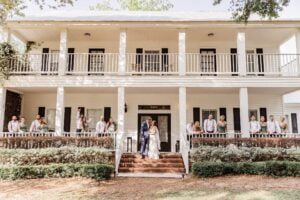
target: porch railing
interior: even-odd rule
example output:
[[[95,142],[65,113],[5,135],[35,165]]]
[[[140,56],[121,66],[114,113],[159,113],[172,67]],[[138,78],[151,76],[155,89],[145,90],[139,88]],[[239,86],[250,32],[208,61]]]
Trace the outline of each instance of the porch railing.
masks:
[[[299,76],[300,74],[300,54],[247,54],[247,75],[268,76]]]
[[[246,56],[246,65],[247,76],[300,76],[300,54],[248,54]],[[186,53],[186,75],[211,76],[239,76],[238,54],[222,53],[212,54]],[[64,71],[66,75],[117,75],[119,66],[119,53],[68,53],[67,58],[66,67]],[[144,54],[128,53],[126,56],[126,75],[179,75],[178,62],[178,53],[169,53],[165,54],[149,53]],[[58,75],[59,61],[59,53],[45,53],[43,54],[23,54],[15,55],[10,61],[9,71],[13,75]]]
[[[222,53],[214,54],[207,54],[191,53],[187,53],[186,56],[186,73],[190,75],[238,75],[238,69],[237,54]]]
[[[136,75],[145,75],[149,74],[152,75],[154,74],[161,75],[165,74],[166,75],[178,74],[178,55],[177,53],[157,54],[144,54],[128,53],[130,54],[126,54],[126,72],[127,74]]]
[[[118,72],[118,62],[119,54],[117,53],[73,53],[67,55],[67,59],[66,74],[83,75],[89,75],[96,74],[96,75],[103,74],[101,75],[108,74],[117,74]]]
[[[59,54],[57,53],[47,53],[45,54],[19,54],[14,56],[10,61],[10,73],[14,75],[39,74],[44,75],[57,75],[58,71],[59,61]]]

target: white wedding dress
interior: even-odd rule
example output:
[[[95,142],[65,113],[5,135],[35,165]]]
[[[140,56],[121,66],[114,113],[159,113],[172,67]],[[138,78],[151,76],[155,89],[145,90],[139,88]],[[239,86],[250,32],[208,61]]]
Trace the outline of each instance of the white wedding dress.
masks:
[[[159,136],[159,132],[157,128],[158,127],[152,127],[152,129],[151,127],[149,131],[150,137],[149,145],[148,158],[151,159],[158,160],[159,158],[160,142]]]

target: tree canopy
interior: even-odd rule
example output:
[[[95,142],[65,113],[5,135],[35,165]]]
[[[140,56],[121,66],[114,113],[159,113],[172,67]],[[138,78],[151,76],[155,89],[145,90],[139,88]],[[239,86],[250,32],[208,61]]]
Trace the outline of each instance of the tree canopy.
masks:
[[[173,4],[169,1],[171,0],[117,0],[116,3],[118,5],[114,6],[112,5],[110,0],[105,0],[101,2],[96,4],[95,6],[91,6],[92,11],[93,10],[103,10],[101,11],[108,10],[119,10],[138,11],[166,11],[172,8]]]
[[[264,18],[268,18],[270,19],[279,17],[279,13],[286,7],[290,4],[290,0],[230,0],[230,10],[232,13],[234,19],[238,21],[247,22],[250,17],[252,14],[256,14],[261,17]],[[214,0],[214,5],[217,5],[223,2],[225,0]]]
[[[13,16],[23,16],[24,14],[23,12],[27,7],[26,3],[29,1],[29,2],[33,2],[41,9],[45,8],[46,7],[54,9],[56,8],[63,7],[67,5],[73,5],[73,3],[77,0],[26,0],[0,0],[0,23],[2,24],[6,21],[8,17]]]

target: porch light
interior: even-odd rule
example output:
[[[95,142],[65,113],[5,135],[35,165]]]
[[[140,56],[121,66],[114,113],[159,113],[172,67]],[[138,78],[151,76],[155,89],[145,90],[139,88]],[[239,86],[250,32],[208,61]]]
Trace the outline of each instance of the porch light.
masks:
[[[216,34],[213,33],[210,33],[209,32],[208,37],[212,37]]]
[[[86,32],[85,34],[84,32],[84,36],[89,37],[91,36],[91,33]]]

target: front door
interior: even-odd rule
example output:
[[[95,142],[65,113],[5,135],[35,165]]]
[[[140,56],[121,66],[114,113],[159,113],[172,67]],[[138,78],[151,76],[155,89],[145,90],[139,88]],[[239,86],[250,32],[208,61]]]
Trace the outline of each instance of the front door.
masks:
[[[159,130],[161,146],[161,152],[170,152],[171,150],[171,114],[138,114],[138,141],[140,141],[141,126],[150,116],[153,120],[157,121],[158,128]],[[140,149],[140,143],[138,146],[138,152]]]

